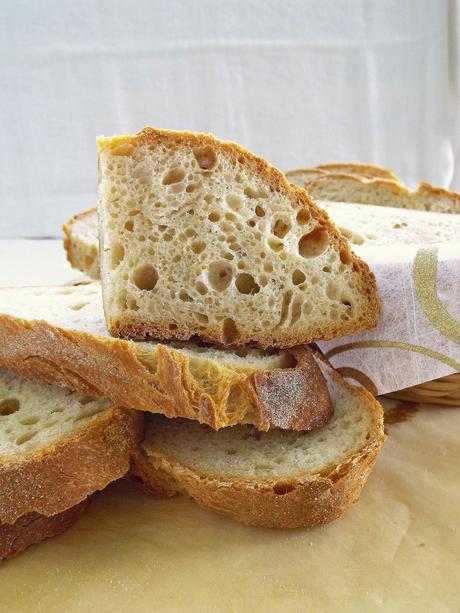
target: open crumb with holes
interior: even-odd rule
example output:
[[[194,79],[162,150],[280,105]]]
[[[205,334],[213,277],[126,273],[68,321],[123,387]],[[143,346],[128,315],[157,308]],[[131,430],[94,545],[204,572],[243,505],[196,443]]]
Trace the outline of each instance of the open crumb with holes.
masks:
[[[109,400],[87,396],[38,381],[28,380],[6,369],[0,369],[0,523],[12,523],[25,514],[36,513],[48,516],[62,512],[86,499],[93,492],[103,488],[110,482],[123,476],[128,469],[130,456],[141,433],[142,419],[140,413],[132,410],[114,408]]]
[[[337,373],[319,359],[334,407],[334,416],[326,426],[310,433],[274,430],[262,433],[249,426],[237,426],[214,432],[206,427],[179,419],[169,420],[159,416],[148,416],[145,438],[135,459],[132,470],[148,489],[161,494],[172,495],[177,492],[189,495],[203,506],[248,524],[268,527],[285,528],[308,527],[329,522],[341,516],[352,503],[356,501],[371,470],[384,440],[382,412],[381,407],[370,394],[345,382]]]
[[[350,251],[348,244],[323,211],[313,203],[305,192],[289,184],[279,171],[237,145],[219,141],[211,136],[146,128],[137,135],[99,139],[99,174],[98,205],[102,252],[101,263],[105,313],[110,331],[115,336],[139,339],[152,338],[185,340],[195,335],[206,341],[233,346],[287,347],[320,339],[329,339],[376,325],[379,310],[374,277],[365,264]],[[337,289],[332,299],[327,288],[332,279]]]

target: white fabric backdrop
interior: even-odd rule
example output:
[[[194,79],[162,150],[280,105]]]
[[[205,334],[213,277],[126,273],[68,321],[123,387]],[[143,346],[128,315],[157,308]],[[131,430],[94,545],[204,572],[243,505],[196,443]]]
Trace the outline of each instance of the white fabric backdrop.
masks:
[[[460,158],[458,78],[458,3],[454,0],[273,0],[167,0],[97,0],[2,0],[0,22],[0,158],[0,236],[58,236],[63,220],[94,203],[96,184],[95,135],[138,131],[143,125],[213,132],[219,137],[235,140],[284,169],[330,161],[365,161],[392,167],[411,185],[423,180],[460,187],[460,174],[454,157]]]

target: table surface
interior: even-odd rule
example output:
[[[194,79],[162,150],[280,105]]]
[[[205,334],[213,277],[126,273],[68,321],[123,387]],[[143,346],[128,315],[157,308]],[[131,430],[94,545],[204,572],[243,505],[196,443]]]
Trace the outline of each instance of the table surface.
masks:
[[[0,567],[0,611],[79,611],[144,612],[157,611],[218,612],[261,611],[265,612],[384,611],[454,612],[460,610],[458,579],[460,555],[460,447],[460,409],[420,405],[406,413],[407,421],[387,420],[388,439],[359,501],[343,518],[328,526],[310,530],[280,531],[247,527],[204,510],[183,497],[157,501],[125,482],[114,484],[96,496],[85,516],[69,532],[35,547]],[[60,241],[4,240],[0,242],[0,286],[63,283],[80,277],[67,266]],[[393,403],[385,402],[394,418]]]

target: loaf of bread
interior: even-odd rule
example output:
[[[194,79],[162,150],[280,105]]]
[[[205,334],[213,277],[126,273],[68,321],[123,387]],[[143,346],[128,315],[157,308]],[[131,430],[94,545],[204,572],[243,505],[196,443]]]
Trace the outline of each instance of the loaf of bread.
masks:
[[[286,176],[290,182],[292,182],[303,187],[308,183],[319,177],[334,174],[340,174],[355,175],[362,178],[381,178],[395,181],[402,184],[402,181],[394,174],[392,170],[372,165],[355,163],[328,163],[309,168],[304,168],[293,170],[286,172]]]
[[[292,181],[307,190],[311,197],[318,201],[349,202],[360,204],[367,204],[445,213],[460,214],[460,195],[456,193],[425,183],[421,183],[417,190],[411,190],[398,181],[378,178],[367,178],[346,174],[327,174],[311,179],[308,172],[305,181],[299,171],[293,171],[294,174],[288,173]]]
[[[309,430],[327,423],[333,413],[325,382],[307,347],[286,351],[264,351],[253,349],[230,350],[199,346],[192,343],[172,344],[138,343],[109,337],[103,314],[100,285],[95,283],[69,286],[0,289],[0,364],[29,377],[33,377],[92,396],[107,396],[117,405],[197,420],[216,429],[238,423],[251,423],[261,430],[266,430],[273,426],[286,429]]]
[[[288,347],[321,339],[331,339],[376,325],[379,309],[374,277],[365,264],[351,252],[347,243],[325,213],[318,208],[303,190],[289,184],[279,171],[235,144],[219,141],[211,136],[146,128],[137,135],[98,139],[99,151],[98,206],[104,310],[111,335],[127,338],[189,339],[195,335],[205,341],[229,346]]]
[[[30,381],[8,370],[1,368],[0,376],[0,523],[12,524],[22,517],[31,513],[50,516],[63,512],[84,500],[95,491],[103,489],[109,482],[124,476],[129,467],[130,456],[141,435],[142,415],[135,411],[113,407],[111,402],[105,399],[99,399],[66,390],[38,381]]]
[[[204,507],[250,525],[278,528],[310,527],[330,522],[339,517],[357,500],[385,439],[381,407],[370,394],[345,382],[339,374],[318,358],[319,364],[326,378],[334,409],[334,417],[325,427],[310,433],[275,430],[262,434],[250,426],[237,426],[215,432],[204,426],[179,419],[169,420],[161,416],[147,416],[145,438],[133,462],[132,472],[148,490],[159,496],[170,496],[177,492],[189,495]]]

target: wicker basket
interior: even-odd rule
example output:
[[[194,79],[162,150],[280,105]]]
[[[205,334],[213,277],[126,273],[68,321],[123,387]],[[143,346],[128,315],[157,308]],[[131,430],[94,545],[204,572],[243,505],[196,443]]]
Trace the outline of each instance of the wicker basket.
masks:
[[[396,399],[417,402],[421,402],[455,406],[460,406],[460,373],[456,373],[431,381],[427,382],[386,395]]]

